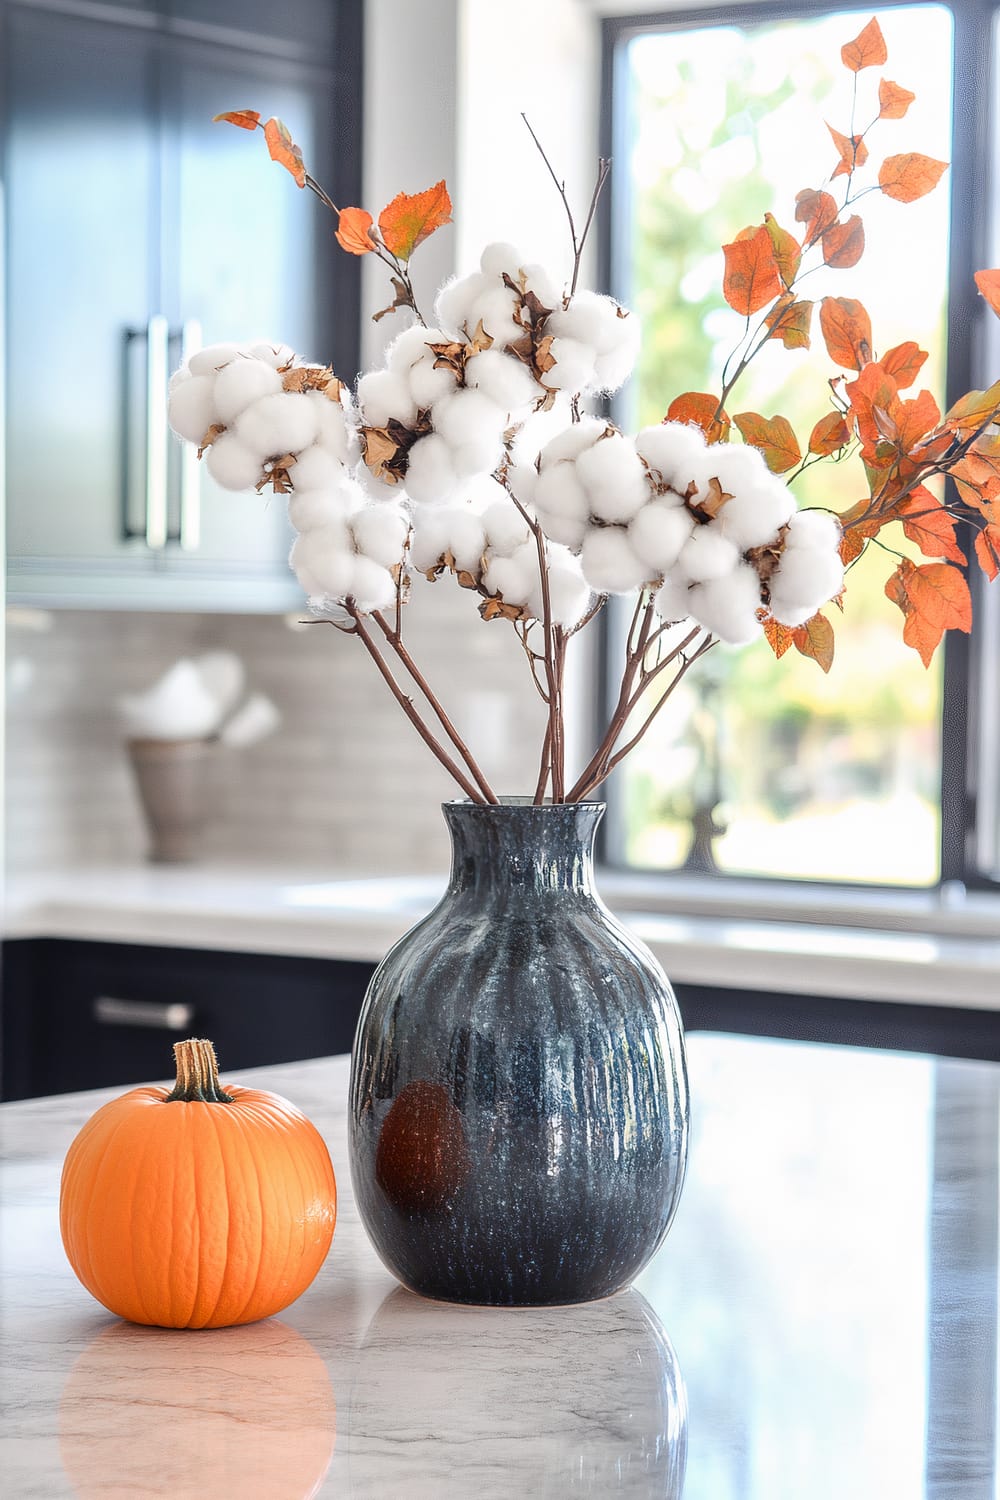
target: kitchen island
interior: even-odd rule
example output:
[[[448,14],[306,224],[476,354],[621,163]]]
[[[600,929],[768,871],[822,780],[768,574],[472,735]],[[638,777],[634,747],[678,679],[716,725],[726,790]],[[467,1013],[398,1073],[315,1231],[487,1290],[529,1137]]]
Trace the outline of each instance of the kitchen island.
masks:
[[[563,1500],[574,1495],[740,1500],[992,1500],[997,1477],[997,1258],[1000,1065],[718,1035],[689,1038],[693,1125],[689,1176],[673,1230],[633,1289],[606,1302],[574,1309],[482,1310],[427,1303],[402,1290],[376,1259],[355,1214],[345,1155],[346,1058],[287,1064],[231,1078],[281,1091],[311,1115],[328,1140],[340,1183],[339,1221],[331,1253],[313,1286],[278,1318],[240,1329],[183,1333],[126,1326],[95,1303],[73,1277],[59,1243],[57,1205],[61,1160],[78,1127],[116,1089],[2,1106],[3,1148],[3,1493],[16,1500],[117,1496],[365,1497],[369,1500]]]

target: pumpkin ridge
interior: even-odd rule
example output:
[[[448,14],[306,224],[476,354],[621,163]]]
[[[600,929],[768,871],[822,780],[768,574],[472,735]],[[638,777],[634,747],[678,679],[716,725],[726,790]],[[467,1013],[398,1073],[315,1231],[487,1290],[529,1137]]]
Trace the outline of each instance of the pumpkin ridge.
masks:
[[[73,1190],[74,1216],[82,1214],[83,1226],[82,1243],[87,1262],[90,1289],[102,1305],[109,1306],[104,1262],[98,1235],[94,1232],[101,1227],[97,1225],[89,1203],[103,1175],[109,1174],[117,1190],[117,1170],[122,1137],[128,1134],[130,1118],[126,1112],[118,1118],[117,1101],[111,1101],[105,1108],[109,1112],[102,1118],[102,1131],[106,1131],[106,1139],[100,1145],[100,1156],[95,1165],[80,1154],[74,1155],[75,1166],[86,1168],[86,1197],[83,1183],[75,1179]],[[88,1152],[93,1152],[95,1143],[88,1136],[87,1146]]]
[[[268,1218],[264,1205],[257,1150],[253,1149],[254,1142],[247,1129],[247,1115],[242,1111],[232,1115],[234,1126],[242,1136],[241,1165],[244,1187],[248,1185],[251,1179],[256,1190],[256,1199],[260,1230],[257,1240],[257,1261],[250,1293],[232,1322],[239,1323],[252,1320],[245,1315],[255,1302],[268,1248],[267,1225]]]
[[[230,1183],[229,1165],[221,1131],[219,1119],[215,1111],[209,1110],[208,1115],[214,1133],[218,1155],[220,1177],[222,1190],[219,1194],[226,1218],[225,1237],[225,1251],[222,1274],[219,1279],[214,1301],[205,1321],[201,1326],[214,1326],[219,1307],[224,1295],[226,1284],[226,1274],[229,1265],[231,1250],[232,1218],[229,1187]],[[218,1231],[220,1242],[222,1237],[221,1231]],[[213,1204],[213,1213],[218,1211]],[[239,1100],[234,1098],[233,1102],[238,1104]]]
[[[151,1148],[155,1147],[157,1151],[171,1166],[171,1196],[173,1200],[175,1190],[176,1174],[173,1169],[174,1153],[165,1150],[161,1129],[149,1128],[146,1121],[140,1116],[130,1115],[127,1122],[131,1126],[136,1119],[144,1125],[142,1147],[135,1161],[131,1177],[129,1196],[129,1210],[133,1208],[135,1198],[145,1178],[144,1167]],[[134,1233],[127,1237],[130,1252],[128,1262],[135,1291],[136,1302],[143,1315],[142,1320],[146,1325],[156,1326],[160,1320],[150,1315],[149,1308],[143,1292],[142,1280],[136,1267],[136,1259],[139,1237]],[[173,1216],[171,1213],[171,1233],[168,1265],[173,1253]]]

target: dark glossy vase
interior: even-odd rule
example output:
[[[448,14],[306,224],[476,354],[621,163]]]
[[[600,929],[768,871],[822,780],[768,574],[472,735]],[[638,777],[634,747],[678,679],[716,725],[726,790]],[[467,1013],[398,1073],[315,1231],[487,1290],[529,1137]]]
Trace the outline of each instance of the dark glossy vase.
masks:
[[[682,1028],[672,991],[655,958],[611,915],[594,890],[591,852],[603,805],[453,804],[443,806],[454,846],[451,882],[440,904],[391,950],[373,977],[362,1010],[353,1054],[350,1103],[351,1172],[361,1219],[386,1266],[413,1291],[441,1300],[494,1305],[577,1303],[611,1295],[630,1283],[664,1239],[677,1205],[686,1166],[688,1091]]]

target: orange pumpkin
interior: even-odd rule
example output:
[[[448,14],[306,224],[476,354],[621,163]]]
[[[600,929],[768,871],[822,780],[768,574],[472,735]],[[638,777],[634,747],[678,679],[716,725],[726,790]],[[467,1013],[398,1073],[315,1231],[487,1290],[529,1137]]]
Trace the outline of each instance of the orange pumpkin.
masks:
[[[310,1285],[329,1250],[336,1217],[336,1185],[328,1151],[316,1128],[290,1103],[274,1093],[220,1084],[214,1048],[207,1040],[176,1043],[177,1083],[172,1091],[155,1086],[137,1088],[100,1108],[75,1138],[65,1160],[60,1193],[60,1223],[65,1250],[78,1279],[108,1309],[131,1322],[177,1328],[222,1327],[256,1321],[281,1311]]]

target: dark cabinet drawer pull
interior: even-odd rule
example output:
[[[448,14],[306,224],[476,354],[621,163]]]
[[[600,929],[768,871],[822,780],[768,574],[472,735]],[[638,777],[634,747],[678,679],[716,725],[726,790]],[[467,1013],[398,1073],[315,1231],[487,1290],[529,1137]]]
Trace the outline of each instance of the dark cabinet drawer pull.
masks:
[[[93,1016],[100,1024],[126,1026],[140,1026],[176,1032],[187,1032],[192,1024],[195,1012],[193,1005],[183,1002],[160,1003],[137,1001],[106,996],[97,996],[93,1003]]]

